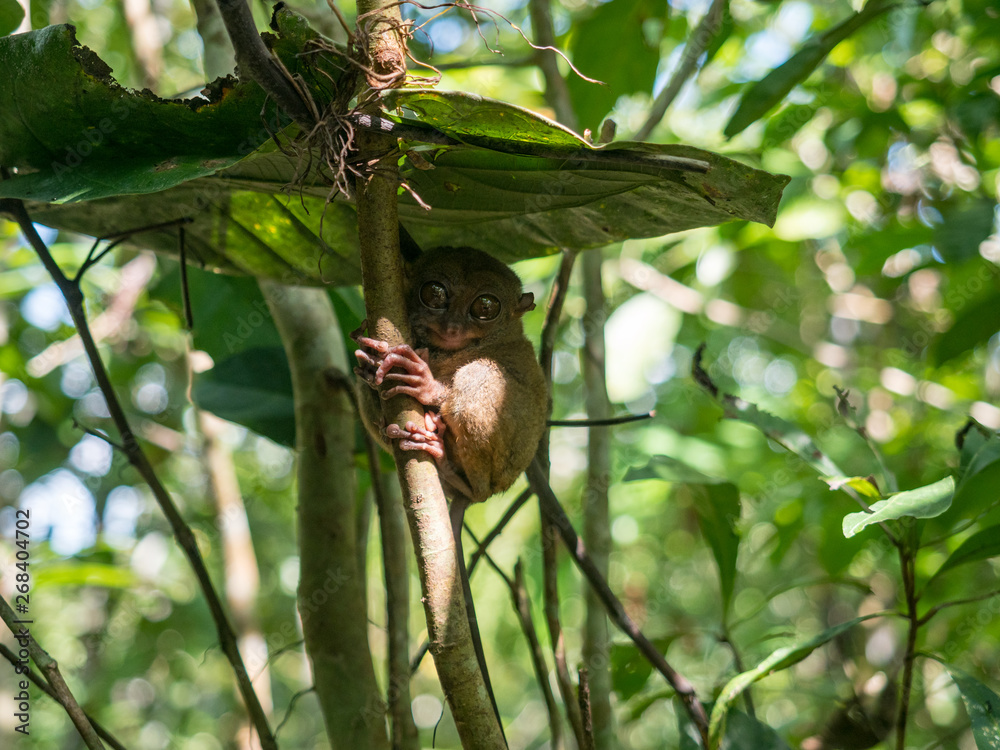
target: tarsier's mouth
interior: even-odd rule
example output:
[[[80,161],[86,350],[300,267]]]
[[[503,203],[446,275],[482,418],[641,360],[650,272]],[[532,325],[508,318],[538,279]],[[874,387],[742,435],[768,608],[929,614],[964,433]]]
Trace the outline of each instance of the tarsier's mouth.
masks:
[[[437,348],[451,351],[461,349],[476,341],[473,338],[462,332],[458,332],[450,334],[433,329],[429,331],[431,343]]]

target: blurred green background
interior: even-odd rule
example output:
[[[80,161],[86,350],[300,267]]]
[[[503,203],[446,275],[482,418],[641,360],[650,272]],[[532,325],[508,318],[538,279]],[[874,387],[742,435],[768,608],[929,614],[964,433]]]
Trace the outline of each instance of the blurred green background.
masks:
[[[757,81],[856,11],[861,3],[734,0],[694,77],[648,139],[703,147],[790,177],[774,229],[742,222],[617,245],[603,251],[609,393],[619,412],[656,410],[654,419],[614,429],[610,583],[637,622],[706,698],[736,672],[731,641],[748,669],[796,633],[804,637],[861,614],[894,608],[900,602],[898,557],[875,529],[845,540],[840,524],[856,504],[747,424],[730,421],[690,377],[693,352],[704,341],[709,372],[718,385],[801,427],[850,475],[875,475],[884,491],[887,477],[860,436],[838,412],[834,387],[846,388],[855,413],[903,490],[930,484],[958,466],[955,435],[970,415],[990,429],[1000,429],[1000,249],[996,205],[1000,144],[1000,8],[985,0],[902,1],[835,46],[823,62],[762,117],[728,139],[725,134],[740,98]],[[102,427],[108,416],[56,289],[11,222],[0,224],[0,587],[9,596],[15,507],[31,509],[33,633],[61,666],[79,700],[129,747],[204,750],[242,746],[243,712],[203,600],[147,489],[122,456],[75,425]],[[244,598],[247,667],[270,706],[282,748],[327,748],[319,712],[308,692],[309,674],[297,621],[294,453],[243,427],[199,415],[186,397],[191,373],[211,364],[186,349],[174,260],[123,249],[84,278],[88,312],[113,379],[164,480],[192,527],[217,582],[237,576],[227,595]],[[553,7],[559,43],[583,74],[609,82],[606,89],[570,79],[580,126],[596,130],[608,113],[626,138],[643,126],[655,94],[671,79],[707,1],[610,0],[606,4],[564,0]],[[70,21],[123,85],[169,97],[203,88],[203,47],[191,5],[180,0],[50,1],[30,3],[31,27]],[[885,682],[897,677],[904,630],[899,618],[873,619],[753,689],[757,716],[793,746],[813,747],[839,702],[876,703]],[[402,7],[404,16],[423,24],[413,39],[412,54],[443,69],[441,86],[494,97],[549,114],[529,46],[507,21],[483,22],[481,37],[468,13]],[[547,748],[546,715],[505,586],[485,567],[472,581],[487,655],[512,748]],[[732,605],[723,610],[714,559],[690,499],[663,478],[624,479],[662,455],[740,488],[739,553]],[[674,705],[660,678],[623,643],[611,658],[621,748],[674,748],[679,741]],[[994,599],[946,609],[925,628],[920,645],[995,686],[1000,684],[1000,608]],[[918,660],[908,747],[975,747],[959,692],[938,661]],[[1000,497],[993,482],[970,508],[956,508],[928,524],[916,571],[923,583],[969,534],[998,522]],[[554,418],[582,416],[583,297],[573,283],[556,343]],[[12,674],[0,667],[0,742],[50,749],[80,746],[62,709],[40,696],[32,705],[32,737],[13,735]],[[540,625],[538,515],[529,504],[490,549],[506,570],[522,557]],[[552,434],[553,484],[571,515],[578,509],[586,458],[586,430],[556,427]],[[992,559],[931,582],[924,595],[928,606],[997,589],[997,565]],[[426,748],[443,706],[432,663],[426,658],[413,683],[413,711]],[[579,658],[583,584],[564,560],[562,614],[571,664]],[[384,603],[377,543],[369,546],[370,637],[376,661],[384,658]],[[212,487],[212,450],[220,452],[238,480],[243,504],[219,509]],[[538,301],[545,299],[559,259],[542,257],[515,266]],[[45,236],[63,267],[76,268],[86,255],[89,239],[51,231]],[[333,37],[342,36],[326,4],[296,0],[292,6]],[[484,534],[508,505],[499,497],[469,511],[471,527]],[[488,5],[531,35],[524,2],[499,0]],[[457,736],[445,710],[436,747],[457,747]],[[544,310],[526,316],[528,333],[537,341]],[[410,630],[419,639],[426,626],[416,605]],[[263,29],[270,7],[252,4]]]

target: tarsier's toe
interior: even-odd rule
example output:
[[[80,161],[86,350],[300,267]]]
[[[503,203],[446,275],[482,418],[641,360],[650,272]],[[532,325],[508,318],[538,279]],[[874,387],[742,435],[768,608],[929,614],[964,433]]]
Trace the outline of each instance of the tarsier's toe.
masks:
[[[413,440],[400,440],[399,447],[404,451],[420,450],[424,451],[431,455],[436,460],[440,460],[444,458],[444,452],[440,442],[417,442]]]

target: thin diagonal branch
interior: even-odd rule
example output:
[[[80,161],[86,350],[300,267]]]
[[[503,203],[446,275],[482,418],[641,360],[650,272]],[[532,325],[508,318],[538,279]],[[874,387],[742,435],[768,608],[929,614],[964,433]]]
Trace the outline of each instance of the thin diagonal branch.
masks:
[[[685,677],[672,668],[654,644],[650,642],[626,612],[623,606],[598,571],[551,488],[539,461],[534,460],[527,470],[528,479],[539,498],[543,513],[558,530],[574,561],[597,593],[608,612],[610,618],[636,645],[645,658],[660,672],[681,698],[682,704],[702,736],[704,746],[708,747],[708,722],[704,707],[698,699],[693,686]]]
[[[58,694],[44,677],[29,666],[23,674],[38,688],[53,700],[67,708]],[[91,724],[98,736],[114,750],[127,750],[124,746],[102,725],[88,713],[84,712],[85,719]],[[0,643],[0,654],[16,669],[18,665],[18,657],[6,646]]]
[[[285,110],[303,128],[311,130],[316,122],[313,113],[291,81],[276,62],[265,45],[256,27],[247,0],[216,0],[219,10],[233,46],[240,74],[253,80]]]
[[[26,623],[18,618],[5,599],[0,596],[0,616],[20,644],[26,646],[31,658],[43,673],[55,695],[55,699],[63,706],[87,747],[93,750],[104,750],[104,745],[90,721],[76,700],[62,676],[57,663],[49,654],[40,647],[30,633]]]
[[[957,600],[942,603],[931,608],[918,620],[918,625],[923,626],[941,611],[947,608],[973,603],[1000,596],[1000,589],[993,590],[985,594],[973,597]]]
[[[0,213],[6,213],[12,216],[64,297],[112,419],[120,435],[125,455],[149,486],[195,574],[216,626],[221,648],[231,664],[252,723],[258,733],[264,750],[276,750],[276,745],[265,715],[238,650],[236,637],[219,596],[215,589],[190,527],[180,514],[172,498],[160,480],[131,428],[97,348],[83,306],[83,296],[79,287],[63,273],[34,226],[21,200],[0,200]]]
[[[712,4],[686,42],[683,59],[669,82],[656,98],[646,121],[635,134],[632,140],[645,141],[663,118],[667,110],[680,92],[686,82],[698,70],[698,60],[705,51],[721,27],[724,14],[728,11],[728,0],[713,0]]]

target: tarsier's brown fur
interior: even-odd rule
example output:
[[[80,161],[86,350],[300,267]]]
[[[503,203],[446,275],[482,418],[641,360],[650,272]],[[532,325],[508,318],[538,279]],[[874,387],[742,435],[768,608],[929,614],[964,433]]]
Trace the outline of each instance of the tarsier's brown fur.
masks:
[[[548,401],[546,383],[530,342],[525,337],[521,317],[534,306],[532,295],[523,293],[521,282],[511,269],[483,252],[469,248],[440,248],[423,253],[407,270],[407,309],[414,345],[390,348],[384,343],[356,334],[354,338],[360,344],[358,373],[371,387],[361,386],[360,401],[368,428],[386,448],[387,438],[398,438],[403,450],[426,450],[436,457],[449,493],[477,503],[510,487],[532,459],[545,426]],[[429,415],[424,425],[384,426],[376,386],[384,380],[388,382],[387,394],[409,393],[426,407]],[[490,313],[499,304],[495,319],[479,320],[475,313]]]

